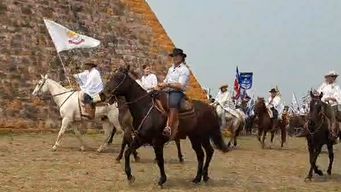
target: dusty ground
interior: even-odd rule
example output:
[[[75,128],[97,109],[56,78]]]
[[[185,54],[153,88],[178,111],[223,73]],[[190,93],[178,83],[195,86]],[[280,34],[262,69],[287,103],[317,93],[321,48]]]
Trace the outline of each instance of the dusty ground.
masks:
[[[94,151],[102,139],[102,135],[97,134],[85,135],[85,140],[89,146],[86,152],[80,152],[78,148],[78,140],[71,134],[66,134],[61,147],[57,152],[51,152],[50,148],[55,140],[56,134],[34,134],[12,135],[0,135],[0,191],[107,191],[157,191],[161,189],[155,185],[159,175],[157,165],[153,163],[153,150],[149,147],[143,147],[139,150],[142,160],[138,163],[132,162],[132,169],[136,179],[135,183],[131,185],[127,183],[123,168],[123,161],[116,163],[114,159],[118,152],[121,135],[115,138],[114,144],[104,153],[99,154]],[[308,170],[306,146],[305,140],[301,138],[290,138],[287,146],[283,149],[279,149],[278,137],[272,149],[262,150],[255,137],[240,137],[239,148],[226,154],[216,151],[210,168],[210,183],[195,185],[190,182],[196,171],[196,158],[187,140],[182,143],[186,163],[181,164],[177,161],[175,144],[171,143],[167,145],[165,150],[166,170],[168,177],[168,181],[164,187],[163,191],[220,191],[301,191],[341,191],[341,145],[336,146],[334,167],[332,176],[317,177],[311,182],[305,184],[304,179]],[[328,160],[326,153],[323,153],[319,160],[319,164],[324,172],[327,166]]]

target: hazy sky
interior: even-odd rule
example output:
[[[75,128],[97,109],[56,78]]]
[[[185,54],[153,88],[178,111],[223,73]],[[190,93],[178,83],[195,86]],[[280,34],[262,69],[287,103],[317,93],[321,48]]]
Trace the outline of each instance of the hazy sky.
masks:
[[[328,71],[333,69],[341,73],[341,0],[202,0],[174,0],[170,1],[160,0],[147,0],[176,46],[185,50],[188,56],[188,64],[200,82],[202,86],[213,88],[216,93],[218,85],[227,83],[232,87],[235,74],[235,67],[239,66],[239,71],[249,71],[254,72],[254,93],[259,96],[267,96],[270,88],[277,84],[287,103],[291,101],[291,95],[294,91],[298,97],[302,96],[308,89],[317,87],[323,80],[323,75]]]

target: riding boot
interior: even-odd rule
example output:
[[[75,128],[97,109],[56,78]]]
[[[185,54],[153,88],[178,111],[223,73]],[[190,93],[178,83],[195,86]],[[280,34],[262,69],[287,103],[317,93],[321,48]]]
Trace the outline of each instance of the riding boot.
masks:
[[[87,113],[87,117],[90,119],[94,119],[95,115],[95,107],[91,104],[85,104],[85,112]]]
[[[170,140],[174,139],[176,137],[178,130],[178,111],[179,110],[171,108],[173,109],[170,109],[168,116],[167,126],[166,127],[163,131],[163,135],[164,135],[170,138]]]

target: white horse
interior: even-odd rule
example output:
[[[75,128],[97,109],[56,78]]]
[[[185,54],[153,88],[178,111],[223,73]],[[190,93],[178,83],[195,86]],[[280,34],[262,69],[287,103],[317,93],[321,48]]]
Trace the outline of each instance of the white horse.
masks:
[[[55,151],[59,145],[60,147],[62,137],[69,126],[72,122],[79,121],[87,120],[87,118],[82,117],[80,98],[81,92],[70,89],[65,88],[54,80],[49,79],[47,75],[41,75],[41,80],[37,84],[32,94],[33,96],[37,96],[41,93],[49,92],[52,96],[59,109],[62,120],[62,124],[60,129],[55,143],[51,150]],[[103,143],[97,150],[99,152],[103,151],[107,146],[109,140],[114,128],[118,128],[122,130],[121,126],[119,122],[118,117],[119,112],[117,107],[114,105],[107,105],[103,106],[96,107],[95,120],[101,120],[105,135],[105,139]],[[80,132],[76,126],[73,126],[73,130],[81,145],[80,148],[82,151],[85,150],[85,146],[81,136]],[[100,119],[104,118],[104,120]]]
[[[237,146],[237,138],[242,130],[244,129],[246,116],[242,110],[238,109],[224,108],[220,105],[219,104],[216,106],[216,110],[219,117],[221,119],[224,114],[226,122],[226,127],[221,127],[222,131],[224,130],[224,129],[229,131],[231,133],[230,140],[228,143],[228,146],[230,146],[233,139],[233,145],[236,146]]]

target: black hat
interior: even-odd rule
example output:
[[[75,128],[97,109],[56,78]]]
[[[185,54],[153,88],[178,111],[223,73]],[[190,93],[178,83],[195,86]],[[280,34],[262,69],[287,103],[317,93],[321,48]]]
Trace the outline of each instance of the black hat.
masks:
[[[86,65],[94,67],[98,67],[96,66],[98,65],[92,62],[87,62],[83,64]]]
[[[277,90],[274,88],[273,88],[268,92],[273,93],[277,93]]]
[[[182,55],[184,59],[185,58],[188,56],[183,52],[183,50],[178,48],[174,48],[172,53],[169,54],[170,57],[174,57],[178,55]]]

